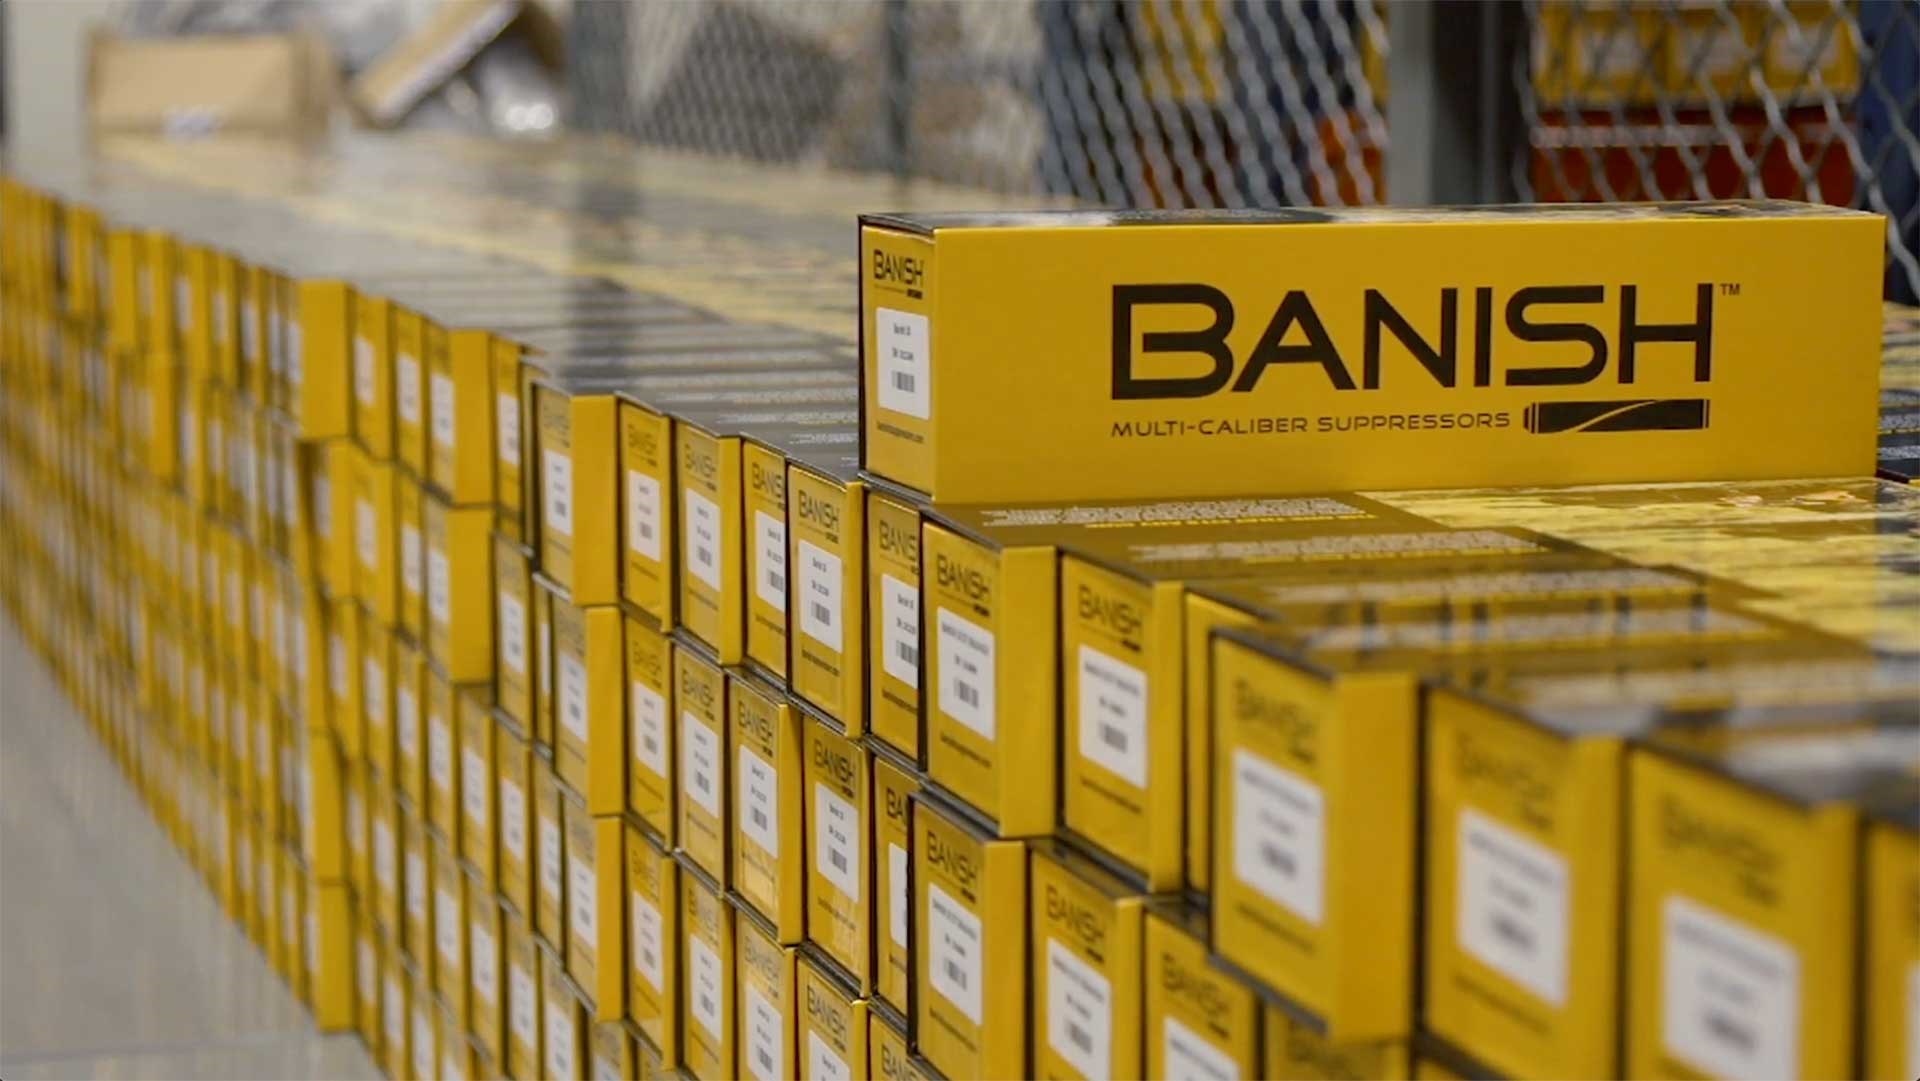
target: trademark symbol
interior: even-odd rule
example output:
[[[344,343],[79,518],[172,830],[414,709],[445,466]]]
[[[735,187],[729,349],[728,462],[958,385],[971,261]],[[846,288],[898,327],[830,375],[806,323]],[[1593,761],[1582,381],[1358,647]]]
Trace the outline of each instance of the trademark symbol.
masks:
[[[1718,287],[1720,295],[1728,297],[1736,297],[1741,295],[1741,284],[1738,282],[1721,282]]]

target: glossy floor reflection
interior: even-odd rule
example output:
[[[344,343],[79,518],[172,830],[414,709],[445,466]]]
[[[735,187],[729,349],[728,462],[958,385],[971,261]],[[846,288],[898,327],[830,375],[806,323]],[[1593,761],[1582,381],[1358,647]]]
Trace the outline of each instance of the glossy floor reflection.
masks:
[[[12,1081],[34,1078],[371,1078],[379,1076],[353,1036],[321,1036],[260,954],[229,920],[162,832],[7,618],[0,614],[0,1076]]]

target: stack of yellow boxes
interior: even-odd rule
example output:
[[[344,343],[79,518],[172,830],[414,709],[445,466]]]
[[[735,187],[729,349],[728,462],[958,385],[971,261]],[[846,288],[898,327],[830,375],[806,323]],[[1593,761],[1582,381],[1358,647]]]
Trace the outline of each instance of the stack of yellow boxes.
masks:
[[[346,143],[339,171],[227,203],[209,192],[282,153],[239,143],[135,154],[147,171],[111,180],[50,174],[0,191],[0,513],[6,602],[215,889],[328,1028],[353,1028],[392,1077],[1613,1076],[1911,1072],[1914,965],[1920,596],[1883,568],[1916,559],[1917,493],[1871,479],[1877,219],[1769,204],[1658,212],[1128,220],[1103,215],[884,217],[862,223],[858,280],[822,315],[808,259],[716,275],[736,229],[843,244],[865,187],[568,146],[554,160],[666,206],[625,219],[483,144]],[[1357,229],[1393,268],[1445,265],[1437,251],[1591,249],[1600,286],[1569,286],[1517,256],[1443,289],[1411,270],[1342,294]],[[519,219],[585,238],[597,261],[554,261],[531,233],[506,247]],[[1410,493],[1351,491],[1488,481],[1696,484]],[[1289,291],[1267,280],[1280,249],[1335,284]],[[1635,253],[1684,248],[1698,265],[1650,270]],[[441,196],[382,203],[397,178]]]

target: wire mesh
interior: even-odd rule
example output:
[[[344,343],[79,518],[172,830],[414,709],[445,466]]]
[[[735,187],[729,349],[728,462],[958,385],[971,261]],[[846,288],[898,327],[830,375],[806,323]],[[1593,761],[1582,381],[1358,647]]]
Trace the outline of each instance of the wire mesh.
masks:
[[[1519,189],[1537,199],[1587,201],[1785,197],[1867,208],[1888,216],[1888,293],[1909,300],[1920,290],[1920,77],[1920,5],[1910,0],[1769,0],[1763,3],[1679,2],[1546,3],[1528,0],[1531,54],[1515,61],[1516,80],[1530,139],[1516,170]]]
[[[760,159],[886,171],[1003,191],[1058,194],[1113,207],[1239,207],[1370,204],[1386,201],[1388,43],[1394,4],[1377,0],[724,0],[576,4],[573,61],[575,123],[661,145]],[[1910,301],[1920,286],[1920,7],[1913,0],[1525,0],[1525,31],[1511,60],[1523,124],[1512,179],[1521,196],[1549,202],[1787,196],[1869,208],[1889,216],[1887,293]],[[1441,68],[1459,59],[1433,55],[1420,61]]]

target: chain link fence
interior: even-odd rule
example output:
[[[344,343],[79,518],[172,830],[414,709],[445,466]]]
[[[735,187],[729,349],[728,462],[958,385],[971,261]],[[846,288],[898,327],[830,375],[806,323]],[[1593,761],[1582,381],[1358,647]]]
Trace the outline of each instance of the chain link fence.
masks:
[[[647,143],[753,158],[885,171],[1005,191],[1060,195],[1120,208],[1370,204],[1388,200],[1390,55],[1396,72],[1440,73],[1470,59],[1511,69],[1477,91],[1517,99],[1516,134],[1495,160],[1511,164],[1491,190],[1546,201],[1789,196],[1866,207],[1889,215],[1888,295],[1911,300],[1920,289],[1920,4],[1913,0],[1624,0],[1476,5],[1494,18],[1522,20],[1506,56],[1413,55],[1395,26],[1410,10],[1384,0],[811,0],[650,0],[576,5],[571,30],[574,123],[582,128],[623,132]]]

